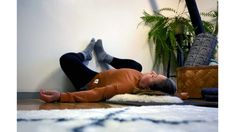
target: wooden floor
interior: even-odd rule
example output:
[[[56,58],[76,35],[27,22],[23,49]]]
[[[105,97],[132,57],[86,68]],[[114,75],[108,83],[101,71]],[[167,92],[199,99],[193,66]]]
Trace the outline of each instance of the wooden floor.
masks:
[[[168,105],[170,104],[164,103],[146,103],[132,102],[120,103],[108,102],[90,103],[44,103],[46,102],[39,100],[41,99],[25,99],[23,100],[17,100],[17,110],[41,110],[60,109],[84,109],[103,108],[117,108],[129,106],[133,106],[152,105]],[[178,105],[191,105],[207,107],[217,107],[218,109],[218,102],[210,102],[202,100],[194,99],[183,100],[185,102]]]
[[[125,107],[126,105],[111,104],[105,103],[46,103],[42,101],[39,99],[25,99],[23,100],[17,100],[17,110],[42,110],[59,109],[85,109],[102,108],[114,108]]]

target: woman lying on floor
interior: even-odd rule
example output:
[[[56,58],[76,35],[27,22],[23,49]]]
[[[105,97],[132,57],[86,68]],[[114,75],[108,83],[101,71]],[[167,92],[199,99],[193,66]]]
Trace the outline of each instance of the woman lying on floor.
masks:
[[[176,87],[174,81],[164,76],[165,75],[158,74],[153,71],[145,74],[141,73],[143,67],[139,63],[133,60],[127,59],[120,59],[112,56],[106,53],[103,48],[101,39],[96,41],[93,38],[90,43],[84,51],[77,53],[67,53],[63,55],[60,59],[60,64],[62,69],[71,81],[75,87],[77,91],[75,92],[63,92],[47,90],[40,90],[40,98],[46,102],[97,102],[105,100],[110,98],[118,94],[132,93],[136,88],[156,90],[167,93],[171,95],[174,95],[176,91]],[[92,59],[92,52],[94,48],[94,50],[98,61],[108,64],[117,69],[113,69],[98,73],[90,69],[82,63],[85,61],[88,61]],[[84,91],[80,90],[85,86],[89,87]]]

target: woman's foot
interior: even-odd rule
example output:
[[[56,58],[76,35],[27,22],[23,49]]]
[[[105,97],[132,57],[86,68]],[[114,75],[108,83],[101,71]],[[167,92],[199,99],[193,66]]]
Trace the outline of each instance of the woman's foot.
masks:
[[[113,58],[114,57],[110,55],[105,52],[102,44],[102,40],[100,39],[99,38],[96,42],[94,49],[95,53],[97,57],[97,60],[101,62],[109,63],[112,62]]]
[[[86,61],[88,61],[92,59],[92,52],[94,48],[95,44],[96,43],[94,38],[92,38],[92,39],[86,48],[87,49],[84,49],[81,53],[83,54],[85,62]]]

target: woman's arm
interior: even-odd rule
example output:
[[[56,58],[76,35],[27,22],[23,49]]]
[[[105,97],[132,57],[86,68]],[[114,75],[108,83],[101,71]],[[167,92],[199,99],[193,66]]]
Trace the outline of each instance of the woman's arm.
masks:
[[[59,102],[97,102],[108,99],[112,97],[117,94],[118,94],[117,90],[117,86],[115,85],[107,85],[109,86],[102,87],[98,87],[90,90],[75,92],[69,92],[61,93],[60,97]]]
[[[117,85],[107,85],[109,86],[95,88],[90,90],[75,92],[67,92],[61,93],[57,91],[45,90],[41,90],[40,93],[40,99],[41,99],[46,102],[50,103],[51,102],[57,102],[55,101],[62,102],[96,102],[111,98],[112,97],[117,94],[118,94],[117,87]]]

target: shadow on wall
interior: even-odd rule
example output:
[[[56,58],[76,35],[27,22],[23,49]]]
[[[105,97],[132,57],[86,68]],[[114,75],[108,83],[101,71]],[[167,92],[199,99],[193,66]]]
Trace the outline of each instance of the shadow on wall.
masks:
[[[100,65],[102,71],[105,71],[111,69],[113,68],[109,65],[104,63],[96,62],[96,63]]]
[[[61,69],[59,66],[57,69],[51,72],[51,74],[50,74],[38,85],[38,89],[43,89],[41,88],[45,89],[56,90],[63,92],[68,91],[66,92],[75,91],[75,89],[71,82]]]

